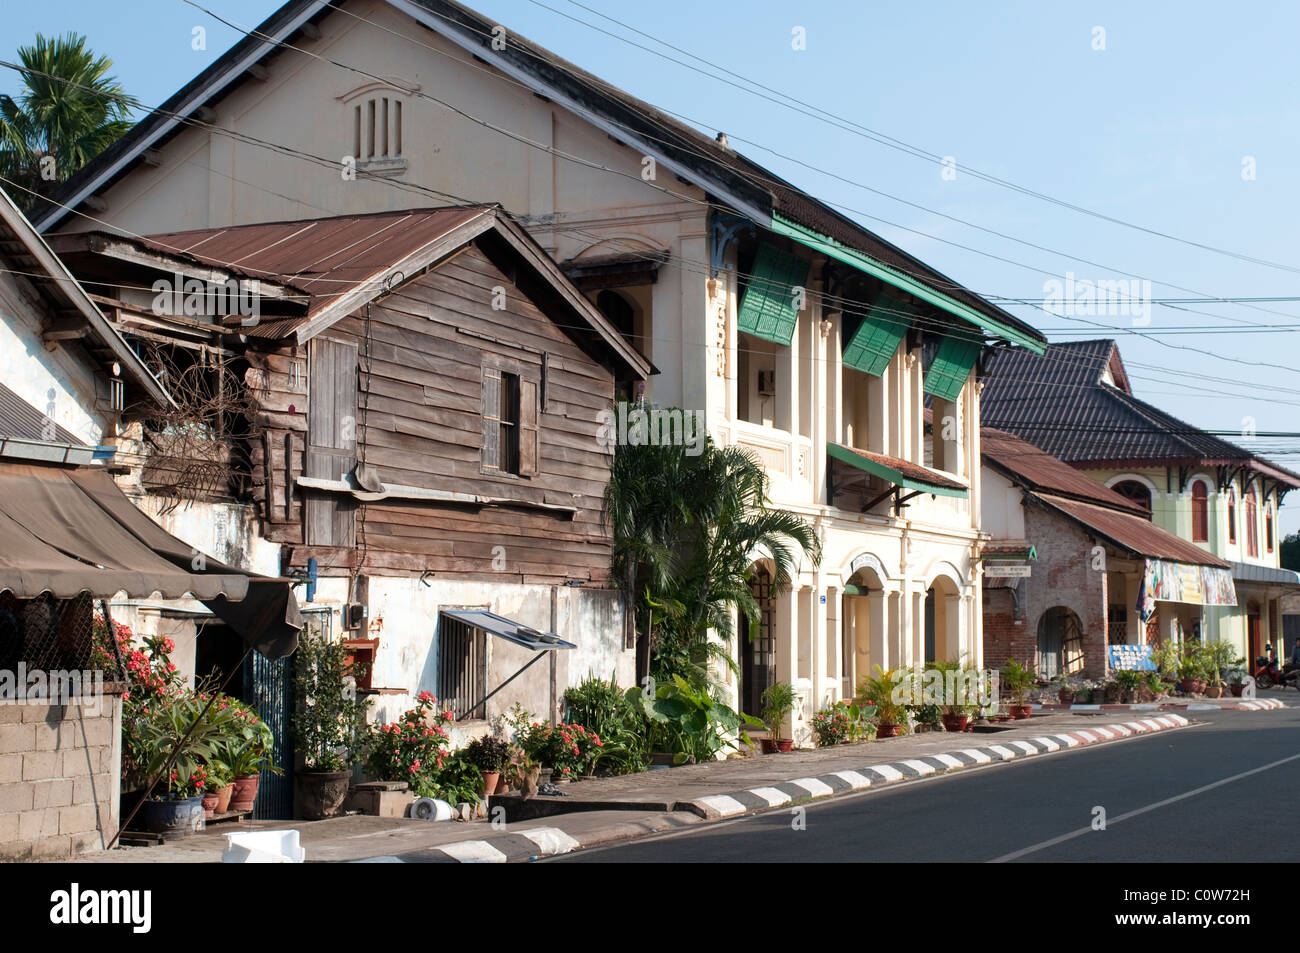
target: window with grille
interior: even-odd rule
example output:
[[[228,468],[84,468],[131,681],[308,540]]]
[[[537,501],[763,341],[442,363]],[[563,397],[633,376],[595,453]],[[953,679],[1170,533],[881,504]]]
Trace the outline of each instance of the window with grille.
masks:
[[[452,712],[455,720],[486,718],[486,707],[482,700],[486,694],[487,650],[485,631],[442,615],[439,622],[436,696],[442,706]]]
[[[1147,517],[1149,520],[1152,501],[1151,489],[1139,481],[1133,480],[1125,480],[1114,485],[1113,490],[1130,501],[1138,504],[1147,510]]]
[[[1192,539],[1196,542],[1208,542],[1208,497],[1205,482],[1197,481],[1192,485]]]

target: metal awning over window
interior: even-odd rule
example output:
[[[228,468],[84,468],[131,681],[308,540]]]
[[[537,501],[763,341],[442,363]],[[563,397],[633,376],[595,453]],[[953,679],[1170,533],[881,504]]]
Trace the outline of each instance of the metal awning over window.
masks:
[[[921,494],[955,497],[966,497],[969,491],[966,485],[947,475],[909,461],[834,443],[827,443],[828,458],[832,463],[831,500],[835,493],[868,476],[874,477],[890,485],[886,490],[864,504],[861,511],[866,512],[890,495],[894,495],[894,505],[896,514],[908,499]]]
[[[786,346],[791,344],[799,313],[796,298],[796,289],[802,289],[807,280],[809,262],[766,242],[758,247],[747,286],[738,311],[738,327],[740,331]]]
[[[443,624],[440,628],[440,642],[438,666],[438,697],[450,706],[456,720],[486,717],[486,702],[540,659],[551,656],[558,650],[576,648],[575,644],[485,610],[466,609],[462,610],[442,610]],[[485,694],[487,682],[487,652],[482,640],[473,635],[474,630],[489,634],[534,652],[531,658],[509,677]]]

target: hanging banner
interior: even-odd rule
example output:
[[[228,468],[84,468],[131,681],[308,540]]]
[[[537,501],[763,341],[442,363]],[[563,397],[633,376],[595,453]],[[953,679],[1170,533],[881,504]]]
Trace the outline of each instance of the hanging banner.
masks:
[[[1208,566],[1187,564],[1157,559],[1147,559],[1138,607],[1140,613],[1147,604],[1156,601],[1166,601],[1215,606],[1233,606],[1237,604],[1234,584],[1230,570]]]

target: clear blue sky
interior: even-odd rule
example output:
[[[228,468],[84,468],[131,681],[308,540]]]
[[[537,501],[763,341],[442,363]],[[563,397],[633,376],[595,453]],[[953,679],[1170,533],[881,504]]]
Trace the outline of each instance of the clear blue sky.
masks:
[[[945,180],[940,167],[703,76],[583,26],[540,4],[627,36],[632,34],[567,0],[477,0],[477,9],[608,80],[711,131],[726,130],[734,146],[825,200],[982,294],[1040,300],[1050,278],[1117,279],[1129,272],[1153,278],[1153,298],[1300,296],[1300,273],[1243,261],[1106,222],[980,180],[964,169],[975,169],[1108,216],[1205,245],[1300,269],[1300,125],[1295,37],[1300,34],[1300,3],[1227,8],[1209,2],[1001,4],[906,4],[661,1],[652,5],[583,0],[584,5],[852,122],[956,161],[956,177]],[[1143,339],[1125,315],[1088,318],[1120,328],[1117,335],[1018,304],[1007,307],[1058,340],[1116,335],[1138,395],[1203,428],[1239,431],[1248,416],[1260,431],[1300,431],[1300,301],[1256,304],[1154,305]],[[139,0],[125,7],[89,0],[46,0],[7,6],[0,52],[7,59],[37,32],[83,31],[95,50],[110,55],[129,93],[158,104],[236,40],[238,35],[180,0]],[[251,28],[277,7],[273,0],[202,0],[220,15]],[[1295,470],[1300,466],[1300,441],[1263,439],[1244,444]],[[1097,263],[1082,263],[956,223],[938,212]],[[1283,531],[1300,530],[1299,492],[1282,510]],[[1174,334],[1175,328],[1240,327],[1234,334]],[[190,49],[195,24],[208,29],[207,51]],[[934,211],[913,208],[841,180],[860,183]],[[838,179],[772,155],[764,147],[827,171]],[[804,27],[807,49],[792,50],[793,28]],[[14,74],[0,70],[0,89],[14,91]],[[1260,331],[1251,324],[1283,325],[1296,331]],[[1242,178],[1246,157],[1253,158],[1255,178]],[[996,260],[945,240],[1022,264]],[[1104,28],[1104,50],[1097,50],[1097,27]]]

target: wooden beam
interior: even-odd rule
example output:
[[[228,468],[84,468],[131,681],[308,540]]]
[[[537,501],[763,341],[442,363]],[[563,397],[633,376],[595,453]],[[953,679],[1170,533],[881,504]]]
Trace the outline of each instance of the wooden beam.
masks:
[[[91,195],[84,199],[81,204],[94,211],[101,213],[107,211],[108,205],[106,201],[97,195]]]
[[[246,71],[248,75],[260,81],[265,81],[269,79],[270,75],[269,71],[266,67],[259,63],[254,63],[249,66]]]
[[[161,166],[162,162],[162,157],[161,152],[155,149],[146,149],[142,154],[142,160],[143,164],[155,168]]]
[[[215,122],[217,118],[217,114],[215,110],[207,106],[200,106],[194,110],[193,116],[201,122],[210,124]]]
[[[48,343],[65,340],[80,339],[85,337],[88,329],[84,318],[77,316],[60,316],[49,321],[42,330],[42,339]]]

